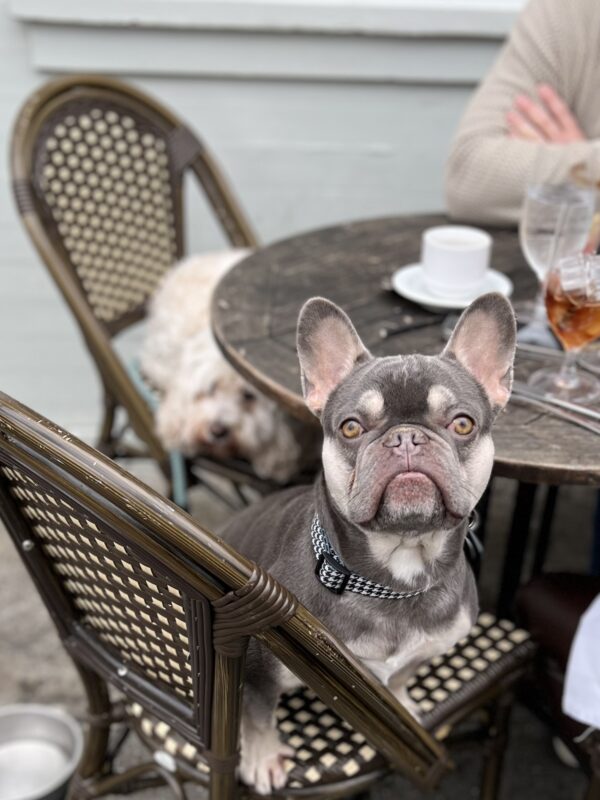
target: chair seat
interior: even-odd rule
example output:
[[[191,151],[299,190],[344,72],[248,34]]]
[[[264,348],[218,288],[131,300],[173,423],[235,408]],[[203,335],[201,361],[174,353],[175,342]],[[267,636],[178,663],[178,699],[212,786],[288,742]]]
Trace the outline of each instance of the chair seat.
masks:
[[[443,655],[435,658],[421,666],[408,684],[409,695],[418,707],[423,726],[432,732],[459,709],[476,697],[489,685],[517,669],[530,659],[535,648],[527,631],[516,627],[511,621],[503,619],[499,620],[490,613],[481,613],[468,635]]]
[[[528,633],[506,620],[497,620],[492,614],[482,613],[468,635],[447,653],[421,666],[408,685],[409,695],[419,708],[423,725],[434,733],[441,724],[500,678],[509,675],[528,661],[534,648]],[[285,760],[289,775],[286,793],[311,787],[341,783],[347,780],[385,771],[386,763],[383,757],[367,743],[364,737],[324,704],[307,686],[282,696],[277,712],[277,721],[281,739],[295,749],[295,757]],[[127,711],[144,738],[156,750],[166,752],[174,759],[183,761],[206,777],[210,771],[199,750],[166,724],[135,703],[128,706]]]

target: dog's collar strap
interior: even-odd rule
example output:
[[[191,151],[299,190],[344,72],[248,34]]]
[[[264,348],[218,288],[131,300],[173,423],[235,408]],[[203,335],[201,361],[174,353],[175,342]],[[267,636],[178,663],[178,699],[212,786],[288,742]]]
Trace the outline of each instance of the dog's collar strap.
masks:
[[[313,548],[317,562],[315,570],[315,574],[323,586],[334,593],[339,594],[348,591],[371,597],[382,599],[405,599],[417,596],[427,591],[430,587],[410,592],[399,592],[378,583],[369,580],[348,569],[333,548],[325,531],[321,525],[318,516],[315,515],[311,527],[311,536]]]

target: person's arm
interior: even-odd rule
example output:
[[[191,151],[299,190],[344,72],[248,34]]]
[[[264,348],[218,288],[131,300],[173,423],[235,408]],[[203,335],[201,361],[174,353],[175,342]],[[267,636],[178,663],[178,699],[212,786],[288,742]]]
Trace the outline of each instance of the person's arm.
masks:
[[[559,182],[568,179],[574,166],[582,164],[587,177],[600,179],[600,139],[586,140],[585,132],[571,113],[574,98],[581,89],[580,78],[584,70],[597,62],[587,31],[592,29],[599,18],[591,0],[572,0],[567,9],[563,0],[533,0],[520,16],[508,41],[492,69],[469,103],[453,145],[447,165],[446,190],[448,211],[454,218],[481,223],[514,224],[518,219],[525,188],[530,183]],[[560,109],[560,98],[564,98],[565,108]]]

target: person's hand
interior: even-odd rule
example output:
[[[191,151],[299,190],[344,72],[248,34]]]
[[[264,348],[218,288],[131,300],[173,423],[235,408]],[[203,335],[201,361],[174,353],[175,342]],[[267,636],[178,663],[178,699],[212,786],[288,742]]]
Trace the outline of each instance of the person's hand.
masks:
[[[574,116],[564,101],[552,87],[546,84],[541,84],[538,88],[538,99],[534,100],[525,95],[517,95],[513,106],[506,116],[509,137],[536,142],[557,143],[564,144],[579,141],[584,141],[586,138]]]

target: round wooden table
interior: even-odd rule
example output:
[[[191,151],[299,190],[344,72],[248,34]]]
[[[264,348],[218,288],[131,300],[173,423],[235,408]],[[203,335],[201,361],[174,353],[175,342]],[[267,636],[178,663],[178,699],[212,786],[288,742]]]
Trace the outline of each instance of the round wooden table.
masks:
[[[377,356],[416,352],[431,354],[442,350],[441,315],[431,314],[389,290],[389,277],[396,268],[419,260],[421,234],[426,227],[447,222],[443,216],[425,216],[378,219],[333,227],[296,236],[256,251],[227,274],[217,287],[213,304],[213,328],[218,342],[228,360],[255,385],[308,424],[318,424],[303,402],[295,344],[297,314],[303,302],[314,295],[326,296],[347,311],[367,347]],[[496,448],[495,473],[529,482],[554,484],[577,483],[600,485],[600,442],[591,433],[513,402],[496,423],[494,437]],[[491,230],[494,240],[491,265],[509,276],[515,285],[515,298],[534,294],[537,281],[521,255],[515,231]],[[535,358],[518,356],[516,373],[520,378],[544,364]]]
[[[327,297],[347,311],[367,347],[377,356],[416,352],[431,354],[443,349],[442,325],[444,314],[434,314],[400,297],[390,289],[390,275],[401,266],[418,261],[423,229],[449,221],[438,214],[368,220],[308,232],[260,249],[234,267],[219,283],[213,299],[213,331],[228,361],[252,383],[308,424],[318,424],[303,403],[295,345],[295,329],[299,309],[305,300],[316,295]],[[600,440],[585,430],[512,401],[496,423],[494,437],[496,449],[495,474],[521,480],[514,516],[513,538],[522,537],[524,546],[536,484],[558,485],[572,483],[600,486]],[[515,288],[514,298],[534,296],[537,281],[524,261],[515,230],[493,229],[492,267],[510,276]],[[537,358],[517,354],[516,376],[522,378],[545,363]],[[506,553],[515,559],[519,553]]]

